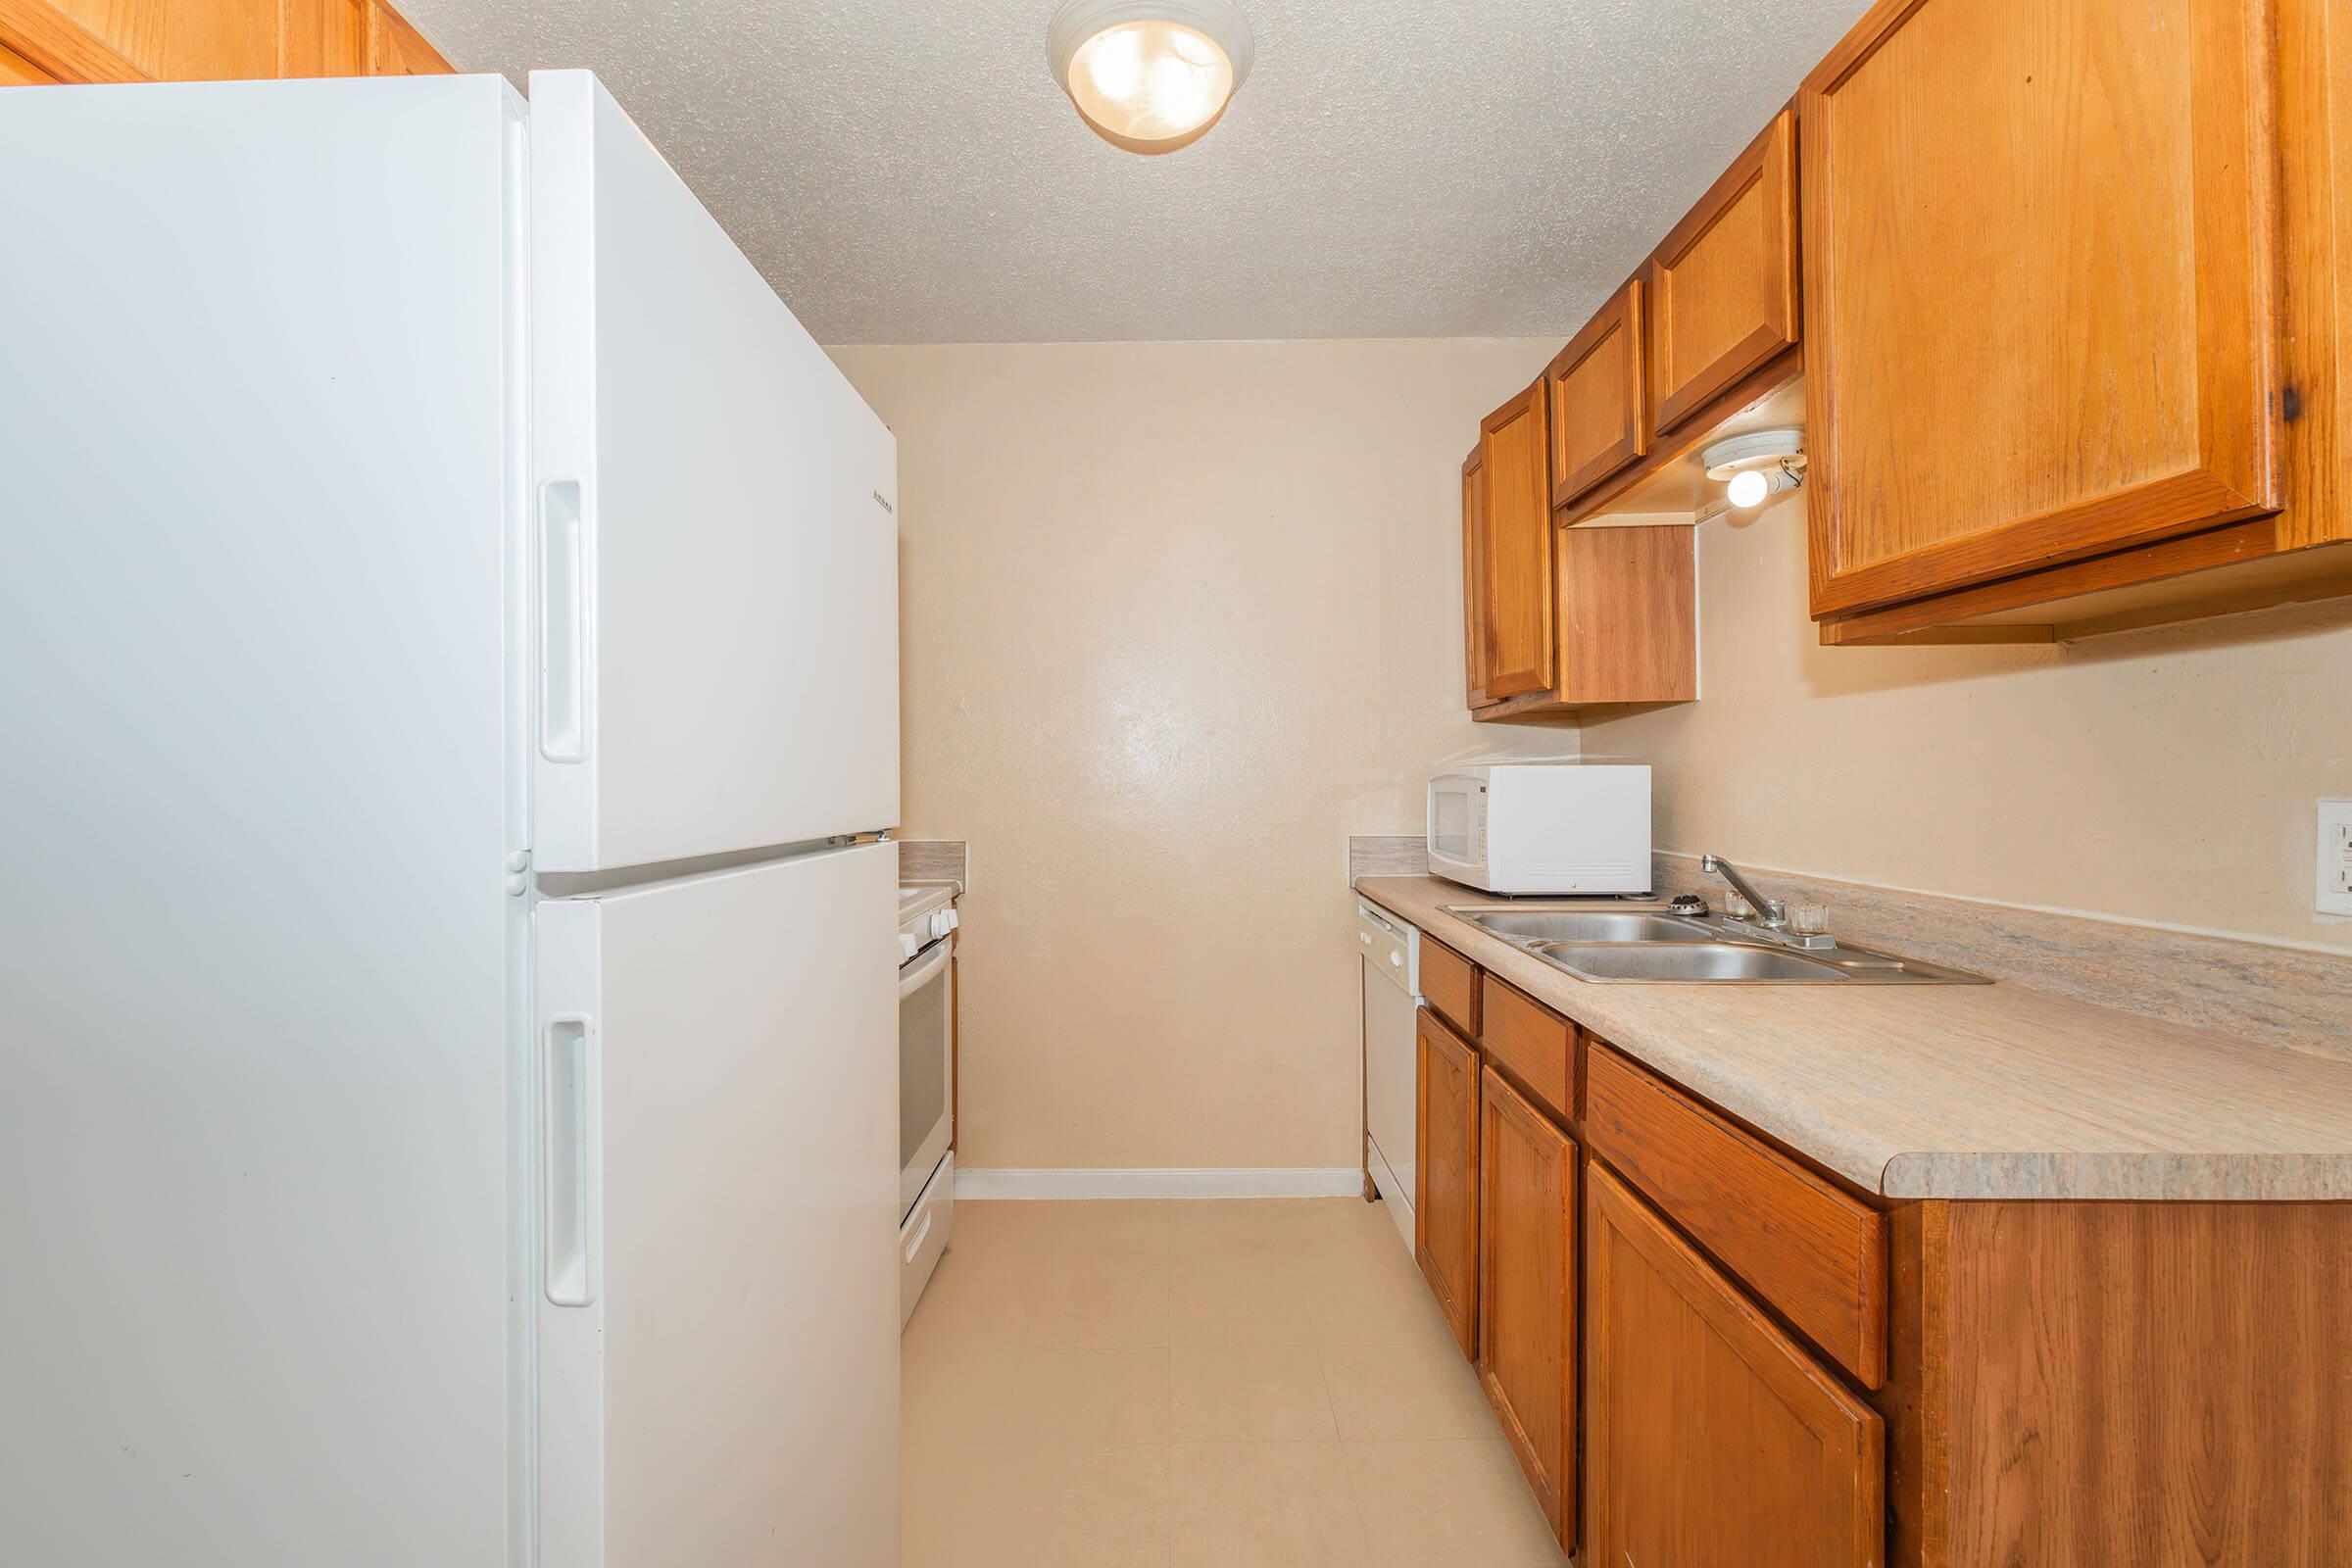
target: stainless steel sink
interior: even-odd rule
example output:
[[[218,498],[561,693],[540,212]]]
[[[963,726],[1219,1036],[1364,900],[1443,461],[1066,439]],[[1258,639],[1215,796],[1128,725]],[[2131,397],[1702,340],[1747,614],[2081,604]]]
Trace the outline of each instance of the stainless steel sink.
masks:
[[[1491,933],[1516,942],[1627,943],[1702,943],[1720,940],[1716,934],[1690,920],[1655,913],[1573,910],[1483,913],[1467,917]]]
[[[1605,982],[1714,982],[1842,983],[1849,979],[1849,971],[1791,954],[1756,946],[1730,943],[1670,941],[1664,943],[1615,946],[1599,945],[1544,944],[1532,950],[1536,956],[1583,979]]]
[[[1818,937],[1806,942],[1783,940],[1748,923],[1711,914],[1676,915],[1662,903],[1627,903],[1611,908],[1549,908],[1501,906],[1453,906],[1445,910],[1580,979],[1604,983],[1820,984],[1989,984],[1987,977]]]

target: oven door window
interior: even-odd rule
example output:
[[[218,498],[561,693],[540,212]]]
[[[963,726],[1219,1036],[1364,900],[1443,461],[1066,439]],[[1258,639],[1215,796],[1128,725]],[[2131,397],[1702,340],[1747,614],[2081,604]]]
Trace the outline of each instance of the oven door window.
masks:
[[[953,969],[947,946],[942,942],[908,963],[903,973],[900,1005],[900,1116],[903,1210],[912,1205],[947,1149],[950,1135]]]

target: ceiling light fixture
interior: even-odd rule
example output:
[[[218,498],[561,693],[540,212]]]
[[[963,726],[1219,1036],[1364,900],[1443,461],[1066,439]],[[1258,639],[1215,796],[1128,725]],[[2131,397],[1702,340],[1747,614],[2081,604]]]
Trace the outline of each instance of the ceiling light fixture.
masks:
[[[1231,0],[1067,0],[1049,27],[1049,61],[1054,76],[1090,127],[1114,145],[1144,155],[1171,152],[1194,143],[1215,124],[1250,71],[1254,48],[1248,22]]]
[[[1801,429],[1784,428],[1749,432],[1709,445],[1698,458],[1708,479],[1728,482],[1725,500],[1700,510],[1698,521],[1730,510],[1750,510],[1773,496],[1800,488],[1805,465]]]

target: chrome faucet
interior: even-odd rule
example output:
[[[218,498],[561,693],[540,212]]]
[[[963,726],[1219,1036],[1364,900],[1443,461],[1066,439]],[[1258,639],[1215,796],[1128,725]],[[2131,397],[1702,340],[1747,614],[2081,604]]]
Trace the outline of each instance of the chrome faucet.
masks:
[[[1753,921],[1777,932],[1788,926],[1786,902],[1763,898],[1735,866],[1715,855],[1702,855],[1702,870],[1719,876],[1750,906]]]

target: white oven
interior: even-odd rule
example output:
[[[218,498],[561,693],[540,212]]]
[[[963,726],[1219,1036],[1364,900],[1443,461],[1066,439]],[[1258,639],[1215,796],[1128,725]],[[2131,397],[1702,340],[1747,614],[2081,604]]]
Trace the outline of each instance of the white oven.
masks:
[[[958,924],[952,887],[909,887],[901,889],[899,998],[902,1321],[909,1317],[949,1239],[953,1223],[954,1160],[952,1152],[954,1096],[955,966],[952,934]]]

